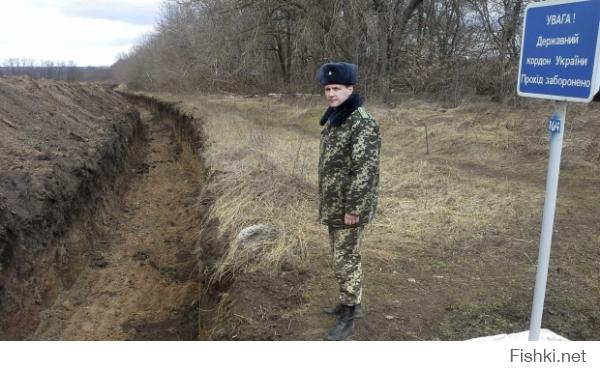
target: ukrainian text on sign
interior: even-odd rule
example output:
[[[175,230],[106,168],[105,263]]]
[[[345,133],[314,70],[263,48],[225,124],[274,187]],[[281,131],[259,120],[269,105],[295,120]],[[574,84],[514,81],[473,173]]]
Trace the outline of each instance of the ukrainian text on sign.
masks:
[[[528,6],[525,12],[525,16],[518,86],[519,95],[532,97],[563,100],[584,101],[591,100],[597,87],[598,71],[598,38],[600,18],[600,0],[571,0],[533,3]]]

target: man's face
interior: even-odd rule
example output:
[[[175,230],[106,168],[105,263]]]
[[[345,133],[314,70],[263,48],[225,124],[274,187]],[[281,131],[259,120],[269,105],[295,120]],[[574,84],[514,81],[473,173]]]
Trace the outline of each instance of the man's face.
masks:
[[[330,84],[324,86],[325,97],[329,106],[333,108],[340,106],[343,102],[347,100],[349,96],[353,93],[353,86],[347,86],[339,84]]]

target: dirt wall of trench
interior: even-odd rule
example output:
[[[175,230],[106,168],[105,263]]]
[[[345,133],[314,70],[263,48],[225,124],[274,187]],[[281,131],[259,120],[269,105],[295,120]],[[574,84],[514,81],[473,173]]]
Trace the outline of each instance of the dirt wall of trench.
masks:
[[[103,196],[119,188],[119,175],[130,160],[132,149],[144,134],[140,123],[139,114],[126,99],[113,92],[110,86],[99,84],[72,84],[19,77],[0,79],[0,339],[22,339],[37,327],[39,311],[52,303],[58,291],[72,284],[81,269],[94,259],[94,252],[103,243],[94,239],[92,216],[105,200]]]

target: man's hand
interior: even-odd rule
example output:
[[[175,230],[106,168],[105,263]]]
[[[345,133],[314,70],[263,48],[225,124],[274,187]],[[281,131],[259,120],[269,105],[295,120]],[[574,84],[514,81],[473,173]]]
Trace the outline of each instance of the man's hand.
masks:
[[[359,216],[354,214],[349,213],[345,213],[344,218],[344,224],[349,225],[354,225],[359,223]]]

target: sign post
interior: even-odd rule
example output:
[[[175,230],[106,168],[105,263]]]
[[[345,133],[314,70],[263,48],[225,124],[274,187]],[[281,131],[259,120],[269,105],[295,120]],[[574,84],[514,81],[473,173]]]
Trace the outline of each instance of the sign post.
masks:
[[[549,121],[549,128],[551,135],[546,189],[536,277],[530,324],[529,341],[539,340],[550,256],[563,138],[565,127],[567,102],[591,102],[600,85],[598,67],[599,52],[600,0],[560,0],[530,3],[525,10],[524,23],[517,91],[520,96],[556,100],[556,108]]]
[[[541,327],[542,316],[549,263],[557,194],[564,129],[566,115],[567,101],[557,102],[555,111],[549,122],[549,128],[551,132],[550,147],[545,198],[537,268],[530,324],[529,340],[538,340]]]

